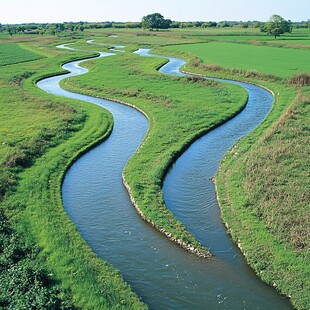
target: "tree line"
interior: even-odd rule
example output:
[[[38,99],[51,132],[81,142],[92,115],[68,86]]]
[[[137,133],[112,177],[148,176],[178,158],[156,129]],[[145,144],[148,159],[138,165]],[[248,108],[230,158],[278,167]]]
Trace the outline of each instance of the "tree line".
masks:
[[[141,22],[75,22],[53,23],[37,23],[15,24],[10,24],[2,25],[0,22],[0,32],[5,32],[12,36],[15,34],[45,34],[56,35],[66,31],[69,32],[82,32],[86,29],[99,29],[110,28],[114,29],[123,28],[123,29],[132,28],[154,30],[177,28],[225,28],[230,27],[251,28],[258,28],[269,35],[274,35],[276,38],[284,33],[292,31],[293,27],[298,28],[310,28],[310,20],[294,23],[289,20],[287,21],[279,15],[274,14],[267,22],[255,21],[223,21],[219,22],[211,21],[195,21],[185,22],[173,21],[169,19],[165,19],[164,16],[159,13],[153,13],[143,17]]]

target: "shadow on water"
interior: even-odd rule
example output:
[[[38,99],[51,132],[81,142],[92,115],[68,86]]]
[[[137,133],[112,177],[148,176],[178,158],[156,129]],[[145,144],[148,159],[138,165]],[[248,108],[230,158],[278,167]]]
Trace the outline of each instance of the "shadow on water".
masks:
[[[167,205],[175,214],[201,242],[211,249],[215,256],[212,260],[200,259],[175,245],[142,220],[132,206],[121,179],[122,171],[127,162],[143,139],[148,127],[147,119],[135,109],[110,101],[65,91],[59,87],[59,81],[64,78],[88,72],[79,66],[80,61],[67,64],[63,67],[70,71],[70,75],[53,77],[41,81],[37,84],[41,89],[56,95],[85,101],[107,108],[114,116],[114,129],[109,139],[83,156],[70,168],[64,180],[62,191],[65,210],[83,237],[99,257],[106,260],[121,271],[123,278],[131,285],[133,289],[151,309],[291,309],[288,300],[282,297],[272,288],[262,283],[246,264],[242,256],[229,239],[220,220],[213,184],[208,181],[208,177],[214,175],[219,160],[227,149],[240,137],[240,131],[245,134],[251,130],[245,128],[246,123],[253,124],[253,119],[244,115],[252,110],[262,110],[261,106],[256,107],[249,104],[237,121],[232,120],[195,142],[174,165],[164,183],[164,194]],[[179,74],[180,60],[173,60],[168,63],[169,73],[173,72]],[[264,95],[270,102],[264,104],[267,115],[272,102],[272,97],[264,91]],[[146,55],[149,51],[139,50],[141,55]],[[102,52],[101,57],[112,55]],[[259,124],[265,115],[261,115],[258,121]],[[253,99],[257,96],[254,88]]]

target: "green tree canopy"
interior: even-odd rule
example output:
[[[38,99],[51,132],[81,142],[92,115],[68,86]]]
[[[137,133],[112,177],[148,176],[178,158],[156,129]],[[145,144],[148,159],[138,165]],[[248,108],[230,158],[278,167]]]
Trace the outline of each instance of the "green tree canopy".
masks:
[[[268,22],[263,25],[261,29],[262,32],[265,32],[270,35],[274,35],[275,37],[275,39],[282,34],[287,33],[291,33],[292,31],[292,25],[291,21],[287,21],[282,17],[278,15],[275,14],[271,16]]]
[[[159,13],[155,13],[144,16],[142,19],[142,24],[143,28],[156,29],[168,29],[170,26],[172,22],[171,20],[167,19],[166,19]]]

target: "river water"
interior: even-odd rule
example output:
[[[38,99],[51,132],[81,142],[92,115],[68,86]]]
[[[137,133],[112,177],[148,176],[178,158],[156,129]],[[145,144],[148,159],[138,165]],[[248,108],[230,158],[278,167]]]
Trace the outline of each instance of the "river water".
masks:
[[[128,282],[136,293],[152,309],[292,309],[287,299],[283,298],[272,288],[261,282],[247,265],[243,257],[227,235],[221,222],[213,184],[207,179],[215,174],[219,160],[227,149],[241,136],[246,134],[261,122],[270,109],[273,99],[269,93],[252,85],[247,85],[250,95],[249,103],[236,122],[230,121],[226,125],[219,127],[194,143],[177,161],[166,177],[163,188],[166,204],[197,238],[210,249],[215,256],[212,260],[201,259],[187,252],[168,240],[142,220],[132,206],[121,179],[122,172],[128,160],[142,141],[148,127],[148,123],[145,117],[135,109],[110,101],[65,91],[59,87],[59,81],[70,76],[86,73],[87,70],[79,66],[80,60],[63,66],[72,73],[68,75],[53,77],[41,81],[37,84],[41,89],[58,96],[63,96],[85,101],[104,107],[112,113],[114,118],[114,129],[109,139],[80,158],[68,171],[63,183],[62,191],[65,210],[83,237],[98,256],[107,261],[120,270],[124,280]],[[172,59],[167,65],[161,68],[161,72],[181,74],[178,70],[183,61]],[[140,55],[148,55],[148,50],[139,50]],[[256,99],[258,89],[264,96]],[[101,57],[114,55],[109,53],[101,53]],[[249,91],[254,87],[253,94]]]

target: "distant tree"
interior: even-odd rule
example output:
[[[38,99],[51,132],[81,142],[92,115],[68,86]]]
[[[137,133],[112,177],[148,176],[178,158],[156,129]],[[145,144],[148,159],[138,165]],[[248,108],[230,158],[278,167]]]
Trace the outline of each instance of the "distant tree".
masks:
[[[19,25],[15,27],[16,33],[19,33],[24,32],[24,28],[21,26]]]
[[[40,25],[37,29],[38,33],[39,34],[43,36],[45,32],[45,29],[41,26]]]
[[[172,28],[180,28],[181,24],[180,22],[173,21],[170,26]]]
[[[47,31],[52,35],[56,35],[57,31],[56,26],[51,24],[50,26],[49,24]]]
[[[103,23],[103,28],[112,28],[113,24],[112,22],[107,22]]]
[[[77,30],[83,32],[85,28],[83,24],[84,23],[79,23],[76,27]]]
[[[181,28],[192,28],[196,25],[192,22],[182,22],[181,24]]]
[[[74,24],[70,22],[71,23],[66,23],[65,26],[65,28],[69,31],[73,32],[75,29],[75,25]]]
[[[65,30],[65,25],[63,23],[59,23],[55,25],[56,27],[57,32],[61,32]]]
[[[262,24],[261,22],[257,21],[256,21],[252,23],[252,27],[255,28],[261,28]]]
[[[114,28],[121,29],[125,29],[126,28],[126,24],[125,23],[117,22],[118,23],[113,23],[112,27]]]
[[[287,33],[291,33],[292,31],[292,24],[290,20],[286,21],[283,17],[275,14],[270,17],[269,21],[264,24],[261,28],[261,32],[265,32],[269,35],[273,35],[276,38],[282,34]]]
[[[143,28],[156,29],[168,29],[170,26],[172,22],[172,21],[167,19],[167,20],[159,13],[153,13],[155,14],[150,14],[143,17],[142,20],[142,26]]]
[[[8,25],[7,28],[8,29],[6,29],[10,36],[11,36],[16,33],[16,27],[12,25]]]
[[[127,22],[126,24],[125,22],[125,27],[128,28],[133,28],[131,29],[137,28],[141,28],[142,24],[141,26],[141,22]]]
[[[218,23],[217,26],[218,27],[226,28],[231,26],[231,24],[227,21],[222,21]]]
[[[239,26],[244,29],[249,28],[249,22],[241,22],[240,21]]]
[[[204,23],[200,21],[196,21],[195,23],[194,21],[194,26],[197,27],[201,27],[203,24]]]
[[[161,29],[167,29],[171,27],[172,22],[173,21],[169,19],[165,19],[163,23],[163,28]]]
[[[201,27],[203,28],[216,27],[217,25],[217,23],[215,22],[210,22],[212,21],[203,23]]]

